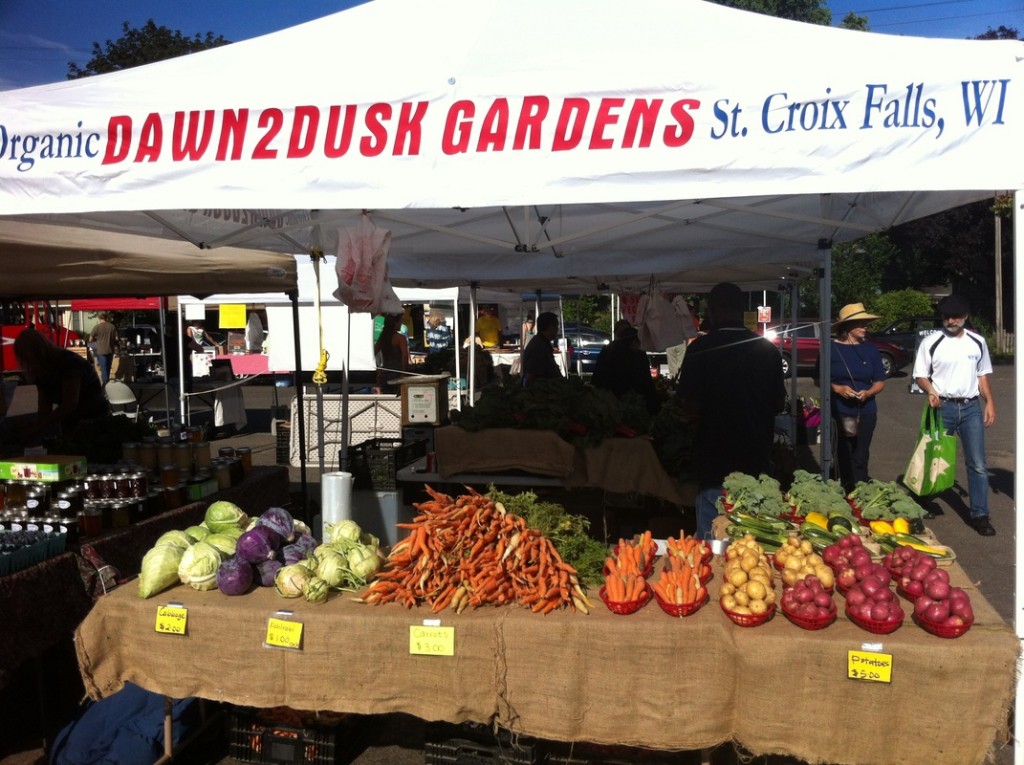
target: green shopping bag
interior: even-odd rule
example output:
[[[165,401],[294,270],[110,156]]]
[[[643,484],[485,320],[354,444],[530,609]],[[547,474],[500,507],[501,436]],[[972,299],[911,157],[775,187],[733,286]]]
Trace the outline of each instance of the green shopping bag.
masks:
[[[926,403],[921,418],[919,437],[905,472],[903,480],[907,487],[918,496],[932,496],[952,487],[955,481],[957,441],[956,437],[946,433],[940,408],[933,408]]]

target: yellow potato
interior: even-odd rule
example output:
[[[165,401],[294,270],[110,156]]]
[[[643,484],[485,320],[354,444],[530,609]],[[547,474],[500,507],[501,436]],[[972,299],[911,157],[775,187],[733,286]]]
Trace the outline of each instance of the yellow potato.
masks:
[[[813,546],[809,540],[803,540],[800,544],[800,549],[803,554],[808,556],[814,554]]]
[[[762,614],[768,612],[769,604],[763,600],[755,600],[750,602],[748,607],[751,614]]]
[[[747,594],[743,589],[737,589],[733,596],[736,604],[740,606],[745,606],[749,604],[750,598]]]
[[[720,596],[731,595],[736,591],[736,587],[730,582],[726,582],[721,585],[720,591]]]
[[[765,585],[761,582],[755,579],[747,582],[744,588],[746,594],[753,601],[761,600],[765,597],[766,591]]]
[[[757,556],[751,553],[745,553],[740,560],[740,565],[742,569],[748,573],[758,566],[758,561]]]
[[[727,575],[727,580],[735,586],[738,587],[746,582],[748,579],[747,573],[741,569],[735,569]]]
[[[728,609],[738,614],[742,614],[746,615],[751,614],[751,610],[745,606],[740,606],[738,605],[734,608]]]
[[[737,605],[735,599],[732,595],[726,595],[720,599],[722,606],[729,610],[735,610]]]

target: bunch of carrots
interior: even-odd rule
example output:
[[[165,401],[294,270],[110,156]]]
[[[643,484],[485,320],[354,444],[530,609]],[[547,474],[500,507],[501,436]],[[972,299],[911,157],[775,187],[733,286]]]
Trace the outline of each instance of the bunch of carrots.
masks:
[[[701,603],[707,596],[707,590],[704,583],[711,574],[711,569],[707,559],[708,548],[705,543],[681,534],[680,540],[669,536],[666,546],[665,564],[658,579],[653,586],[655,591],[664,602],[679,605]]]
[[[635,540],[620,539],[618,544],[605,562],[605,590],[608,600],[614,602],[634,602],[647,597],[646,576],[649,572],[656,554],[657,546],[653,540],[650,531],[646,531]]]
[[[358,600],[370,604],[397,602],[411,608],[422,603],[428,604],[434,614],[449,608],[461,613],[467,607],[518,603],[540,614],[564,607],[587,614],[592,606],[580,585],[574,568],[563,560],[552,542],[538,531],[527,527],[523,519],[505,511],[504,507],[471,489],[469,494],[454,498],[425,486],[431,501],[414,505],[419,512],[411,523],[397,525],[409,530],[409,535],[394,546],[376,579]]]

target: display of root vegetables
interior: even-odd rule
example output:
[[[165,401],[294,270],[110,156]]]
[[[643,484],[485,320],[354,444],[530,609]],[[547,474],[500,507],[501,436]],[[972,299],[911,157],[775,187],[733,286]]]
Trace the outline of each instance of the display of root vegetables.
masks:
[[[646,531],[636,540],[620,539],[605,563],[605,592],[608,600],[615,603],[633,603],[647,599],[650,595],[646,583],[646,577],[652,570],[658,547],[653,540],[650,532]]]
[[[679,605],[702,603],[707,597],[706,581],[710,578],[712,571],[709,563],[710,551],[707,545],[693,537],[688,537],[681,533],[679,539],[670,536],[666,542],[666,553],[660,575],[652,587],[664,603]]]
[[[376,579],[357,600],[369,604],[400,603],[410,608],[424,604],[435,614],[449,608],[459,614],[468,607],[519,604],[541,614],[563,608],[588,613],[592,606],[580,585],[574,568],[563,560],[555,546],[537,530],[528,528],[523,519],[506,511],[503,505],[475,492],[454,498],[425,486],[431,501],[415,504],[418,514],[411,523],[398,525],[410,533],[393,547],[384,566],[376,575]]]

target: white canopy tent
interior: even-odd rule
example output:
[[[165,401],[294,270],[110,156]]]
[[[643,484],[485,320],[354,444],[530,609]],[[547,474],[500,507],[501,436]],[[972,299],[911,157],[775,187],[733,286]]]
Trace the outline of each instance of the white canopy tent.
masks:
[[[188,241],[205,250],[234,246],[292,252],[336,251],[337,229],[355,225],[363,211],[392,233],[389,273],[398,286],[482,285],[554,292],[642,289],[651,284],[696,291],[727,279],[752,289],[771,288],[820,267],[827,276],[830,246],[1006,190],[1024,190],[1024,96],[1021,89],[1024,44],[1014,41],[960,41],[887,36],[782,21],[694,0],[516,0],[377,0],[347,11],[254,40],[123,72],[0,94],[0,210],[19,219]],[[1018,565],[1018,634],[1024,634],[1024,566]],[[1015,203],[1017,252],[1021,252],[1024,194]],[[1024,294],[1024,277],[1017,268],[1017,294]]]

